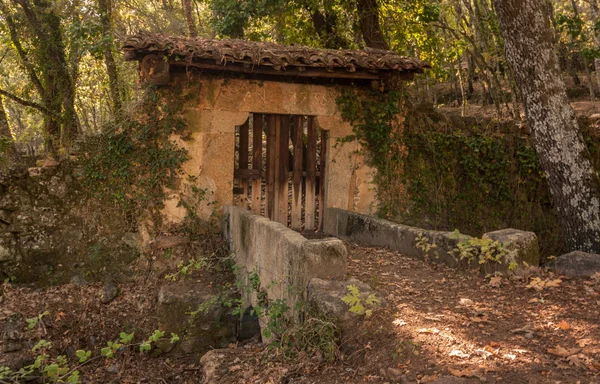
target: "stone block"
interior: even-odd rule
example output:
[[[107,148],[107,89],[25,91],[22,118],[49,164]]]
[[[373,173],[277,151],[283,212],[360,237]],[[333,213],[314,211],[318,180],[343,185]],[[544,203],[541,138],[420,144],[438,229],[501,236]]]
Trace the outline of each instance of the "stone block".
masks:
[[[347,250],[343,243],[333,237],[328,239],[312,240],[304,242],[302,249],[305,260],[305,264],[302,268],[307,276],[325,279],[340,279],[346,277]]]
[[[193,281],[183,281],[172,284],[165,285],[159,290],[157,311],[158,323],[158,328],[165,332],[165,336],[169,336],[171,332],[178,334],[182,339],[177,347],[186,353],[207,351],[212,348],[224,347],[235,340],[236,321],[217,301],[217,296],[204,287]],[[174,346],[167,341],[159,343],[158,347],[165,352],[169,352]]]
[[[559,256],[554,262],[557,273],[568,276],[573,277],[591,276],[600,272],[600,255],[596,254],[592,254],[580,251],[573,251]]]
[[[353,285],[357,288],[360,295],[361,302],[365,309],[375,310],[386,304],[384,299],[380,298],[370,286],[356,279],[351,279],[344,281],[335,281],[312,278],[308,286],[308,300],[310,305],[320,314],[337,322],[344,323],[355,319],[361,315],[349,311],[350,307],[342,299],[350,293],[348,287]],[[366,304],[367,298],[371,295],[375,295],[379,301],[379,304],[370,305]]]
[[[42,167],[32,167],[32,168],[28,168],[28,173],[29,177],[37,177],[41,176]]]
[[[505,248],[513,254],[516,262],[521,266],[524,262],[531,266],[539,266],[539,249],[537,235],[533,232],[523,231],[515,229],[509,228],[486,233],[481,237],[501,242]],[[489,266],[501,271],[507,271],[509,261],[500,266]],[[495,271],[489,270],[484,271],[490,273]]]

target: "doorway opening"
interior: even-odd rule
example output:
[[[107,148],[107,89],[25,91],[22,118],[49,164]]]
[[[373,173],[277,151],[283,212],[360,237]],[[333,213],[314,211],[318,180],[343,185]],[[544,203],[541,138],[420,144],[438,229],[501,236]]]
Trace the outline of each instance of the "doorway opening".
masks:
[[[234,204],[244,209],[251,210],[300,232],[320,232],[322,228],[324,209],[324,187],[328,142],[328,132],[318,128],[314,116],[266,114],[251,113],[247,121],[236,129],[235,141]]]

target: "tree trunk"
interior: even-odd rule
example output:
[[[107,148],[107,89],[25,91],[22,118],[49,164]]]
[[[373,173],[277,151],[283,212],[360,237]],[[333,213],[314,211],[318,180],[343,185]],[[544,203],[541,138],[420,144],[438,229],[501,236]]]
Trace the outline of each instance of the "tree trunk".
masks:
[[[382,33],[379,21],[379,7],[378,0],[357,0],[357,8],[360,20],[360,26],[363,38],[367,46],[373,48],[386,50],[390,49]]]
[[[520,91],[534,145],[542,167],[546,174],[551,193],[562,227],[567,247],[572,250],[576,249],[600,254],[600,194],[598,182],[572,109],[569,104],[554,48],[547,4],[544,0],[494,0],[505,44],[506,56],[514,71],[515,79]]]
[[[53,3],[45,0],[37,0],[33,2],[29,0],[12,0],[12,2],[19,5],[26,21],[26,28],[30,30],[36,39],[36,49],[31,51],[31,55],[36,63],[40,73],[40,81],[43,86],[44,93],[40,95],[46,109],[50,112],[45,118],[47,145],[48,150],[56,155],[61,148],[68,150],[77,134],[79,129],[78,119],[74,104],[76,90],[66,56],[64,37],[62,31],[60,18],[55,12]],[[25,62],[29,62],[29,57],[20,57]],[[2,12],[6,12],[4,6]]]
[[[192,10],[191,0],[182,0],[182,4],[183,8],[186,18],[186,20],[188,27],[189,36],[192,37],[196,37],[199,35],[198,34],[193,15]]]
[[[593,83],[590,71],[589,70],[589,64],[588,60],[584,55],[580,53],[581,59],[582,59],[585,73],[588,84],[588,88],[591,100],[593,102],[595,101],[595,97]],[[571,0],[571,4],[574,14],[575,20],[581,20],[579,11],[578,6],[575,0]],[[572,44],[579,45],[575,40]],[[578,30],[581,34],[581,27],[579,27]],[[582,51],[578,49],[580,52]]]
[[[0,97],[0,137],[5,141],[7,145],[4,149],[4,154],[3,152],[2,157],[6,159],[11,160],[15,157],[16,153],[16,149],[14,145],[13,137],[9,126],[8,119],[4,106],[2,97]]]
[[[119,115],[122,109],[123,95],[122,88],[120,83],[118,69],[113,55],[114,45],[112,35],[113,26],[112,25],[112,0],[99,0],[98,2],[103,36],[105,37],[103,40],[104,59],[108,77],[109,79],[109,87],[111,96],[114,116]]]
[[[349,44],[344,37],[339,35],[338,30],[338,19],[334,9],[333,8],[331,0],[324,0],[324,13],[321,12],[319,8],[308,2],[304,4],[305,8],[310,12],[314,28],[322,43],[325,48],[336,49],[342,48],[344,49],[349,47]]]

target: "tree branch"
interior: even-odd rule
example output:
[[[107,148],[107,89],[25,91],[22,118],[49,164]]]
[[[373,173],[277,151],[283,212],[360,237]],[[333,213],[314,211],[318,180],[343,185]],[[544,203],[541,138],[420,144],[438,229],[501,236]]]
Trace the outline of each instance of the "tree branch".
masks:
[[[51,111],[42,105],[35,102],[26,100],[19,97],[11,93],[4,90],[0,89],[0,94],[24,106],[34,108],[43,113],[50,116],[56,117],[56,114]]]
[[[16,26],[12,17],[6,8],[4,2],[0,0],[0,11],[4,14],[7,25],[9,30],[9,34],[12,42],[22,63],[28,74],[32,82],[36,88],[41,98],[45,94],[45,90],[40,81],[31,62],[28,61],[27,55],[19,39],[19,34],[17,30]]]

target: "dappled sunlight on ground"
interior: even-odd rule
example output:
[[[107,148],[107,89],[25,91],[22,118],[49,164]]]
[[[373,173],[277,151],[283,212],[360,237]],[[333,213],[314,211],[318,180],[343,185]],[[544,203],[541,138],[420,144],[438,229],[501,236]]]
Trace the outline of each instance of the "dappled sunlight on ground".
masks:
[[[478,275],[412,260],[392,252],[349,244],[351,275],[372,284],[389,303],[379,316],[389,333],[395,335],[394,340],[382,341],[378,351],[381,376],[391,367],[402,370],[408,379],[415,379],[426,382],[440,376],[449,375],[482,379],[489,382],[532,383],[579,382],[595,382],[600,369],[599,358],[600,339],[598,281],[589,280],[561,280],[559,285],[538,291],[527,287],[529,280],[517,281],[504,278],[493,282]]]

